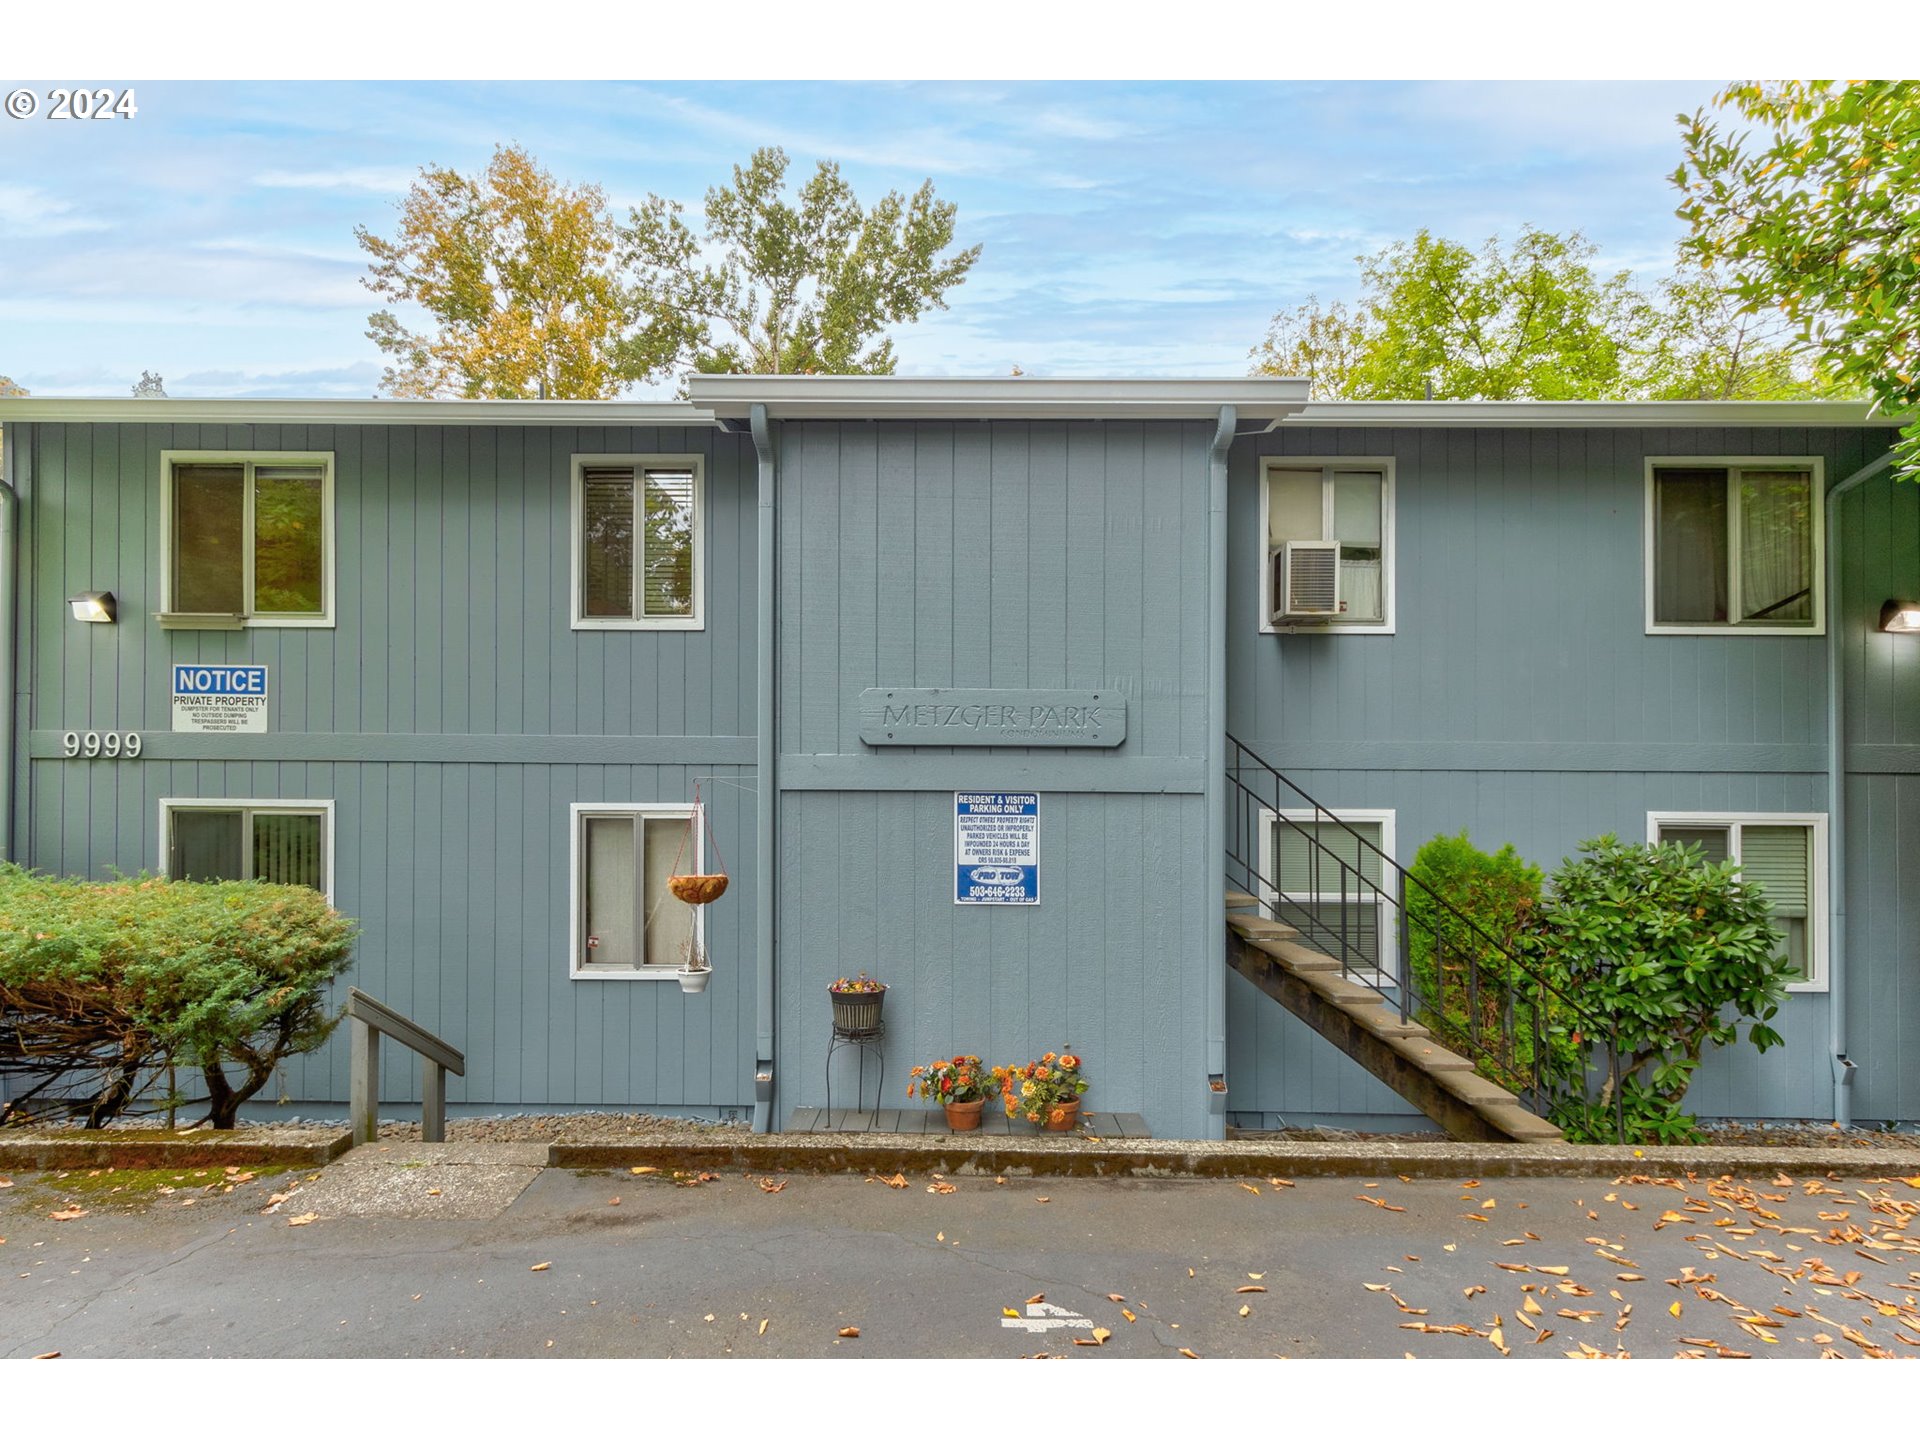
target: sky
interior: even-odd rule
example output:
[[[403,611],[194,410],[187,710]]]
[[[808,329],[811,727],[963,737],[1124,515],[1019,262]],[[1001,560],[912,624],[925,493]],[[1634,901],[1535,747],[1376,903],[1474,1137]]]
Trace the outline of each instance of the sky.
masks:
[[[1676,115],[1708,105],[1720,82],[770,83],[167,82],[137,85],[134,118],[80,123],[0,119],[0,371],[40,395],[124,395],[144,369],[161,374],[170,395],[368,397],[378,392],[383,359],[363,331],[380,301],[359,283],[367,269],[353,227],[391,235],[398,202],[423,164],[479,172],[498,143],[519,142],[562,182],[601,185],[617,215],[653,192],[694,206],[758,146],[781,145],[799,176],[833,158],[864,202],[927,180],[958,208],[958,244],[984,247],[976,268],[940,311],[895,332],[903,375],[1242,375],[1272,316],[1309,298],[1353,299],[1359,256],[1422,229],[1469,243],[1523,226],[1588,234],[1606,264],[1651,277],[1668,269],[1681,229],[1669,176],[1681,159]]]

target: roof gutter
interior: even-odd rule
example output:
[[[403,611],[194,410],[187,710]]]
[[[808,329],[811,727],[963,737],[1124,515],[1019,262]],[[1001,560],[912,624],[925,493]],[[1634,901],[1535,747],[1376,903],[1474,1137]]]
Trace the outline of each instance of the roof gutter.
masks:
[[[1224,1140],[1226,1107],[1226,855],[1227,813],[1225,742],[1227,721],[1228,521],[1228,453],[1237,433],[1237,411],[1231,404],[1220,407],[1209,455],[1209,583],[1207,776],[1206,781],[1207,887],[1204,909],[1208,937],[1203,951],[1207,1018],[1207,1138]]]
[[[756,643],[757,649],[755,920],[756,992],[756,1043],[754,1132],[768,1133],[775,1129],[775,940],[777,776],[775,629],[776,455],[766,405],[751,406],[750,429],[758,461],[757,497]]]
[[[1825,499],[1825,635],[1827,695],[1827,805],[1829,836],[1828,998],[1833,1122],[1843,1127],[1851,1125],[1851,1087],[1859,1068],[1848,1056],[1847,991],[1847,885],[1845,668],[1839,603],[1838,502],[1844,494],[1891,467],[1895,453],[1889,451],[1828,489]]]

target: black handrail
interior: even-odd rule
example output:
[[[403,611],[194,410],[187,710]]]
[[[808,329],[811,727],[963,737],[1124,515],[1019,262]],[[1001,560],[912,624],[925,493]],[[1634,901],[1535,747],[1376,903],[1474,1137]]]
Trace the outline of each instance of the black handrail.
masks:
[[[1298,931],[1304,943],[1338,961],[1343,978],[1378,992],[1405,1019],[1424,1024],[1489,1078],[1511,1090],[1535,1113],[1544,1114],[1563,1086],[1584,1084],[1585,1077],[1555,1074],[1549,1064],[1551,1025],[1570,1025],[1603,1042],[1617,1129],[1623,1126],[1614,1023],[1552,983],[1536,964],[1499,939],[1230,734],[1227,773],[1232,812],[1227,848],[1229,883],[1239,883],[1269,917]],[[1283,888],[1279,854],[1282,834],[1296,836],[1306,847],[1308,890]],[[1411,943],[1416,926],[1432,941],[1431,973],[1415,974]],[[1389,912],[1397,917],[1397,954],[1384,954]],[[1323,838],[1329,829],[1340,832],[1351,860]],[[1409,888],[1417,890],[1416,908],[1408,908]]]

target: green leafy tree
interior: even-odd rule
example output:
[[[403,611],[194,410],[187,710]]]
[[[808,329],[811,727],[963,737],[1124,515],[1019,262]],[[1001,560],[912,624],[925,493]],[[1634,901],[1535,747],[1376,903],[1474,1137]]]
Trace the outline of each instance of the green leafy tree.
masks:
[[[389,240],[356,226],[355,237],[372,258],[363,285],[388,300],[422,309],[431,323],[415,330],[390,309],[371,314],[367,334],[394,362],[384,373],[382,387],[395,396],[517,399],[608,398],[657,369],[657,359],[633,343],[640,312],[615,263],[619,240],[598,186],[562,186],[521,147],[498,146],[484,174],[472,179],[451,169],[424,167],[401,205],[399,232]]]
[[[1407,943],[1420,1019],[1451,1047],[1475,1057],[1483,1075],[1516,1091],[1533,1084],[1538,1059],[1549,1076],[1561,1074],[1579,1058],[1568,1041],[1551,1039],[1563,1018],[1553,1000],[1514,959],[1540,897],[1544,874],[1508,844],[1491,853],[1478,849],[1464,830],[1457,836],[1438,835],[1420,848],[1408,872],[1413,882],[1406,889]],[[1509,1026],[1512,1039],[1507,1046],[1491,1043]],[[1545,1041],[1555,1052],[1541,1055],[1539,1041]]]
[[[930,308],[945,309],[945,293],[963,281],[981,253],[978,246],[945,254],[954,239],[956,206],[936,199],[930,180],[909,198],[893,191],[864,209],[836,165],[825,160],[792,200],[785,194],[788,157],[779,148],[762,148],[705,198],[703,231],[696,233],[679,204],[651,194],[621,230],[626,263],[650,320],[633,340],[632,352],[643,365],[665,356],[702,373],[893,373],[896,362],[887,327],[911,322]]]
[[[30,392],[24,387],[19,385],[8,376],[0,375],[0,398],[26,397]]]
[[[1901,416],[1920,414],[1920,82],[1910,80],[1735,83],[1715,98],[1730,117],[1683,116],[1685,159],[1672,178],[1684,197],[1677,213],[1692,226],[1684,247],[1728,276],[1729,288],[1749,311],[1784,315],[1823,373],[1854,390],[1868,392],[1883,410]],[[1905,427],[1899,452],[1903,474],[1920,474],[1920,420]]]
[[[1587,1054],[1606,1039],[1617,1038],[1618,1057],[1597,1095],[1574,1083],[1552,1115],[1573,1139],[1613,1140],[1616,1103],[1625,1116],[1625,1141],[1663,1143],[1688,1140],[1695,1132],[1695,1119],[1682,1108],[1685,1094],[1706,1050],[1737,1043],[1742,1023],[1753,1046],[1763,1052],[1782,1041],[1767,1023],[1777,1014],[1791,970],[1763,891],[1741,879],[1737,863],[1705,864],[1699,846],[1623,844],[1609,834],[1587,842],[1553,875],[1550,895],[1535,909],[1525,944],[1565,994],[1578,996],[1583,1009],[1613,1027],[1613,1037],[1572,1030],[1565,1037]]]
[[[285,1058],[318,1048],[338,1021],[326,1008],[327,989],[348,967],[355,927],[310,887],[253,882],[186,882],[147,877],[98,882],[47,877],[8,864],[0,867],[0,1069],[25,1076],[12,1104],[56,1101],[85,1115],[88,1128],[98,1128],[122,1113],[176,1063],[200,1070],[214,1128],[233,1128],[239,1106],[263,1088]]]
[[[1747,315],[1698,267],[1684,267],[1648,291],[1625,270],[1605,274],[1594,267],[1596,247],[1578,232],[1563,236],[1528,228],[1509,245],[1493,237],[1478,251],[1424,231],[1358,259],[1362,288],[1358,304],[1322,304],[1317,297],[1274,318],[1264,342],[1252,352],[1255,373],[1305,376],[1317,398],[1537,400],[1789,398],[1821,393],[1823,387],[1796,372],[1781,327]]]

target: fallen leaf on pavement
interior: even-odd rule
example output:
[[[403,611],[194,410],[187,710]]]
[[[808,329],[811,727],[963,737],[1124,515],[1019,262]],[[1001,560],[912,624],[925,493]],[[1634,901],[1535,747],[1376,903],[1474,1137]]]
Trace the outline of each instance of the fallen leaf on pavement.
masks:
[[[899,1189],[905,1189],[909,1183],[904,1175],[898,1173],[890,1177],[881,1177],[881,1182],[890,1188]]]
[[[927,1189],[929,1193],[944,1194],[951,1194],[956,1192],[957,1187],[949,1182],[938,1181],[928,1184]]]
[[[87,1216],[90,1212],[85,1209],[76,1206],[74,1207],[50,1212],[50,1218],[55,1221],[70,1221]]]
[[[1183,1357],[1198,1360],[1200,1357],[1192,1350],[1185,1347],[1181,1347],[1178,1352]]]
[[[1235,1293],[1241,1294],[1262,1293],[1266,1293],[1266,1287],[1259,1285],[1244,1285],[1237,1288]],[[1369,1285],[1368,1289],[1375,1288]]]
[[[838,1329],[837,1334],[840,1338],[858,1338],[861,1332],[857,1326],[849,1326]]]
[[[770,1318],[763,1318],[759,1325],[758,1330],[758,1335],[765,1335],[770,1324]]]
[[[1112,1332],[1104,1327],[1096,1327],[1091,1333],[1096,1343],[1103,1345],[1111,1338]]]
[[[774,1181],[763,1177],[758,1181],[759,1187],[763,1192],[770,1194],[778,1194],[787,1187],[788,1181],[784,1180]],[[618,1203],[617,1198],[613,1203]]]
[[[1105,1296],[1109,1301],[1119,1304],[1125,1303],[1126,1298],[1124,1295],[1116,1293],[1109,1293]]]
[[[1051,1196],[1036,1196],[1035,1199],[1036,1203],[1041,1204],[1046,1204],[1050,1203]]]
[[[1129,1323],[1133,1323],[1137,1320],[1137,1316],[1131,1310],[1123,1308],[1121,1312],[1123,1316]]]
[[[38,1360],[47,1360],[57,1358],[61,1358],[61,1351],[57,1351],[44,1352],[31,1357]]]
[[[1277,1188],[1296,1188],[1296,1182],[1290,1179],[1269,1176],[1266,1183]]]
[[[660,1172],[658,1167],[648,1166],[636,1166],[631,1168],[630,1173],[637,1175],[658,1174]]]
[[[1243,1304],[1240,1308],[1238,1313],[1243,1318],[1248,1317],[1251,1313],[1250,1306]]]
[[[291,1226],[303,1226],[314,1222],[318,1217],[316,1213],[308,1212],[306,1214],[290,1217],[287,1223]]]
[[[621,1198],[617,1196],[608,1198],[607,1204],[610,1206],[618,1206],[621,1202]]]
[[[540,1262],[529,1267],[531,1272],[542,1272],[551,1269],[551,1262]]]
[[[1257,1281],[1263,1279],[1265,1272],[1247,1272],[1247,1279]]]
[[[1558,1266],[1541,1265],[1534,1267],[1540,1273],[1558,1276],[1567,1276],[1570,1272],[1570,1267],[1562,1265]]]
[[[1262,1193],[1256,1186],[1243,1182],[1239,1182],[1239,1187],[1248,1192],[1257,1195]]]
[[[1045,1295],[1043,1291],[1029,1297],[1026,1303],[1030,1305],[1043,1303],[1045,1300]]]
[[[1021,1318],[1020,1313],[1017,1309],[1010,1307],[1003,1307],[1003,1316],[1016,1319]]]

